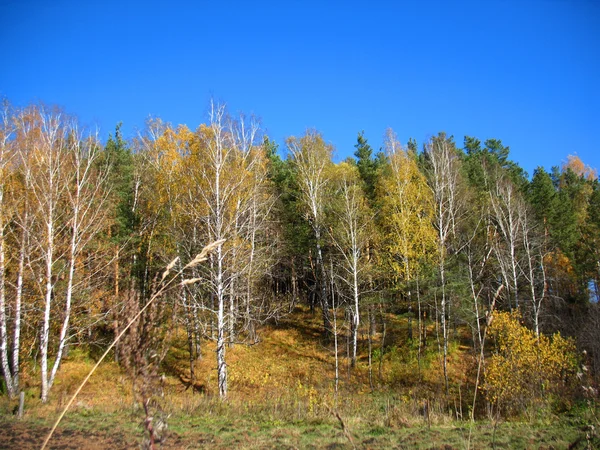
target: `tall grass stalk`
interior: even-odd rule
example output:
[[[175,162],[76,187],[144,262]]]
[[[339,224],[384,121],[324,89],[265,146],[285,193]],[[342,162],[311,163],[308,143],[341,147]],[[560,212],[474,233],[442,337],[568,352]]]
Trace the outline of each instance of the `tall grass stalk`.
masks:
[[[119,333],[100,358],[84,379],[62,411],[53,426],[42,445],[41,450],[45,449],[59,424],[66,413],[78,395],[89,379],[112,349],[127,331],[139,318],[150,305],[168,289],[183,271],[183,270],[197,265],[207,260],[208,254],[218,246],[222,244],[225,240],[220,240],[205,246],[201,252],[189,263],[181,270],[158,289],[139,312],[132,318],[124,329]],[[167,267],[161,278],[161,284],[167,276],[177,260],[177,256]],[[183,280],[181,284],[189,284],[189,280]],[[198,281],[197,277],[194,281]]]

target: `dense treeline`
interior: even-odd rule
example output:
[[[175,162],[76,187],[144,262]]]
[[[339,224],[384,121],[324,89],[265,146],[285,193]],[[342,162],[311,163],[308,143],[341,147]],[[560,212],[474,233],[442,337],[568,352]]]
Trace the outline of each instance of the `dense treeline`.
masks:
[[[404,147],[391,129],[386,132],[384,147],[375,154],[363,133],[358,134],[355,157],[334,164],[333,148],[317,130],[288,138],[281,152],[252,118],[230,116],[223,105],[210,104],[208,121],[194,130],[153,119],[135,139],[124,141],[119,125],[103,146],[97,136],[79,128],[76,120],[59,110],[38,104],[19,109],[4,103],[0,125],[0,361],[7,395],[18,395],[23,366],[39,369],[42,400],[46,401],[63,358],[72,346],[82,346],[93,354],[106,348],[153,296],[168,276],[180,277],[160,300],[152,305],[115,346],[114,358],[134,375],[151,384],[175,334],[185,333],[191,383],[196,360],[203,357],[205,342],[215,341],[219,396],[228,397],[227,347],[259,341],[260,325],[303,304],[322,315],[324,343],[338,350],[338,338],[345,336],[351,367],[356,367],[361,332],[367,335],[371,387],[375,332],[381,333],[380,357],[385,350],[386,314],[403,314],[409,318],[409,338],[420,362],[427,349],[437,348],[446,395],[454,389],[449,372],[451,345],[468,333],[476,368],[476,383],[485,387],[485,401],[510,411],[524,392],[567,393],[567,379],[586,363],[593,375],[600,371],[600,189],[596,172],[572,155],[562,167],[536,169],[531,179],[509,156],[509,150],[500,140],[465,137],[462,149],[452,137],[440,132],[420,147],[413,139]],[[216,246],[204,264],[188,264],[210,242]],[[525,379],[518,379],[514,367],[525,364]],[[572,343],[588,353],[581,358]],[[538,369],[547,375],[533,376]]]

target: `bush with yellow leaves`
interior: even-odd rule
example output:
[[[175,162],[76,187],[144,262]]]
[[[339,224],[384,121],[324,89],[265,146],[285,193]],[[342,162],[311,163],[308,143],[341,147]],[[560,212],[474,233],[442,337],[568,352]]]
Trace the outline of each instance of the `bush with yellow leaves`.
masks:
[[[540,407],[567,405],[571,396],[578,364],[575,345],[572,339],[565,339],[558,332],[551,337],[536,334],[521,324],[521,317],[519,312],[510,313],[500,312],[495,314],[489,332],[496,345],[493,355],[487,360],[484,389],[488,400],[502,412],[510,415],[535,412]]]

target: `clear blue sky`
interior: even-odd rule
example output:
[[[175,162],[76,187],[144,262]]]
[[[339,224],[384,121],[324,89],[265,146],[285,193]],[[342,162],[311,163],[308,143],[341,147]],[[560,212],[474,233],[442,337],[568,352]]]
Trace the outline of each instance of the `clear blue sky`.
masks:
[[[133,136],[149,115],[195,127],[206,120],[207,104],[211,96],[226,102],[232,112],[242,111],[259,115],[268,134],[281,144],[286,136],[302,134],[307,127],[318,129],[337,149],[338,160],[353,153],[357,132],[363,129],[373,148],[381,146],[385,129],[392,126],[404,144],[412,136],[420,143],[441,130],[454,135],[461,147],[465,133],[482,139],[498,138],[511,147],[511,156],[530,173],[538,165],[560,165],[569,154],[577,154],[587,164],[600,169],[600,148],[597,139],[600,128],[600,1],[576,0],[437,2],[216,1],[181,2],[171,1],[54,1],[0,0],[0,95],[21,106],[37,100],[60,105],[87,124],[99,126],[104,139],[121,120],[125,136]]]

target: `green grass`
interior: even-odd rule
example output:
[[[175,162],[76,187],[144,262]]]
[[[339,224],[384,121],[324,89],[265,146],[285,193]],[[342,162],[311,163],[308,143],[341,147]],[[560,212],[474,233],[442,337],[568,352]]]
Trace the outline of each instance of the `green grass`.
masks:
[[[487,422],[454,422],[429,427],[424,423],[398,427],[373,424],[358,418],[344,418],[357,448],[453,449],[482,448],[529,449],[567,449],[572,444],[580,440],[573,448],[582,449],[587,448],[586,431],[575,418],[556,418],[551,423]],[[168,419],[169,434],[164,448],[204,448],[208,449],[231,448],[249,449],[254,448],[351,448],[348,438],[344,434],[338,421],[333,416],[323,416],[301,421],[269,420],[263,416],[254,414],[239,415],[237,408],[224,406],[220,414],[196,411],[192,414],[174,414]],[[144,434],[141,424],[142,416],[131,411],[105,413],[77,410],[67,417],[60,427],[63,433],[86,436],[93,435],[96,440],[105,436],[117,437],[122,442],[133,444],[142,440]],[[20,423],[32,429],[47,429],[51,424],[48,419],[30,416]],[[19,421],[6,415],[3,410],[0,419],[3,429]],[[596,438],[591,441],[592,448],[597,448],[600,441]]]

